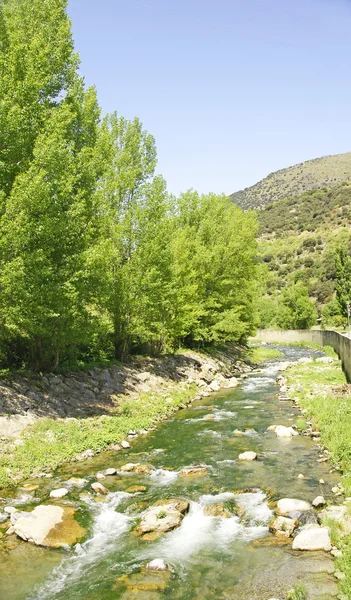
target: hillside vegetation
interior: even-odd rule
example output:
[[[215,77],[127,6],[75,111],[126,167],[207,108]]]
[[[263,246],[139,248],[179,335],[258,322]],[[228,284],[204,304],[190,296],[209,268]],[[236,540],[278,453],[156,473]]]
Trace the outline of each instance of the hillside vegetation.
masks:
[[[333,320],[333,316],[337,316],[339,312],[334,296],[336,280],[335,259],[335,250],[342,246],[351,251],[351,183],[346,183],[334,189],[317,190],[294,197],[281,200],[258,212],[260,227],[259,251],[262,270],[267,279],[267,295],[262,298],[260,309],[262,326],[269,325],[274,317],[274,302],[287,287],[298,283],[307,287],[308,294],[315,304],[319,314],[323,316],[325,324],[342,324],[340,317]]]
[[[244,209],[261,209],[272,202],[276,202],[287,197],[296,196],[315,189],[330,188],[336,187],[341,183],[351,180],[351,152],[337,155],[327,156],[304,162],[276,172],[272,173],[256,184],[250,187],[232,194],[231,199],[234,203]]]

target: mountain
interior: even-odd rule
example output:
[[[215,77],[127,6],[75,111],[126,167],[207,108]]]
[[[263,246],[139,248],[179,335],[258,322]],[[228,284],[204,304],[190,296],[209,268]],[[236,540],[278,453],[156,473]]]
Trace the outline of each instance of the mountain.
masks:
[[[330,188],[334,188],[341,183],[351,180],[351,152],[342,154],[327,156],[307,161],[279,171],[272,173],[256,184],[248,188],[234,193],[230,196],[233,202],[243,209],[261,209],[267,205],[287,197],[296,196],[315,189]]]
[[[307,287],[310,298],[315,304],[319,313],[323,318],[325,324],[338,324],[332,317],[328,322],[328,314],[337,309],[333,300],[335,289],[335,250],[341,246],[346,246],[351,254],[351,181],[330,189],[314,190],[295,197],[284,198],[258,211],[259,229],[258,246],[263,278],[267,283],[265,299],[266,305],[271,306],[284,288],[300,282]],[[265,325],[271,325],[265,316]]]

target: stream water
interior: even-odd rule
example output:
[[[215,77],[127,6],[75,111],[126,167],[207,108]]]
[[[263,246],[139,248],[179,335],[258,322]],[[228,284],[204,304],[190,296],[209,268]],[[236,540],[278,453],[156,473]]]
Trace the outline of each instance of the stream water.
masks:
[[[195,403],[134,442],[130,451],[104,453],[84,463],[80,463],[58,470],[52,480],[38,480],[41,498],[73,476],[87,477],[86,491],[73,490],[67,498],[79,505],[79,518],[88,528],[87,540],[70,550],[53,550],[37,547],[11,537],[7,539],[0,556],[0,600],[153,600],[167,598],[174,600],[264,600],[272,597],[283,598],[290,587],[299,579],[306,581],[310,598],[331,599],[336,592],[332,574],[333,566],[330,556],[323,552],[310,553],[292,552],[290,543],[281,546],[267,530],[272,514],[268,500],[289,497],[311,501],[321,493],[328,499],[337,479],[330,471],[330,463],[318,463],[319,445],[308,437],[279,438],[266,428],[272,424],[292,425],[299,414],[292,402],[279,401],[276,380],[280,360],[266,362],[259,372],[251,373],[236,390],[222,391]],[[142,511],[156,500],[174,497],[189,499],[191,506],[180,527],[151,542],[143,541],[131,533]],[[162,558],[174,569],[174,575],[163,592],[154,591],[146,585],[144,590],[128,588],[117,581],[121,576],[135,572],[153,558]],[[123,474],[120,478],[108,477],[102,482],[111,492],[100,502],[88,491],[96,473],[109,467],[118,467],[128,462],[139,462],[153,465],[152,475]],[[241,507],[240,515],[228,518],[205,516],[204,509],[208,504],[221,502]],[[191,478],[179,476],[180,469],[194,463],[206,463],[209,473],[203,477]],[[284,360],[296,360],[315,353],[305,348],[283,347]],[[34,505],[35,498],[21,489],[14,501],[24,508]],[[254,450],[259,456],[257,461],[246,463],[237,461],[239,453]],[[146,493],[129,494],[124,491],[133,484],[147,486]],[[2,498],[0,507],[9,504],[9,498]],[[245,435],[234,435],[236,429],[246,431]],[[297,479],[299,472],[306,476],[303,480]],[[318,484],[321,477],[326,484]]]

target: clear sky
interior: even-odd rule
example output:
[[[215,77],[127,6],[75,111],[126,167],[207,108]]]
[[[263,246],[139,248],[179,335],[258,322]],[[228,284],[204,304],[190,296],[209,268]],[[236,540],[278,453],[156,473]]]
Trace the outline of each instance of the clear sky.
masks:
[[[351,0],[68,0],[68,11],[72,20],[74,40],[81,57],[81,71],[89,85],[95,84],[103,112],[116,111],[128,118],[138,116],[146,129],[155,136],[158,150],[158,171],[164,175],[170,191],[176,193],[192,187],[202,192],[230,193],[254,183],[272,171],[312,158],[351,150]]]

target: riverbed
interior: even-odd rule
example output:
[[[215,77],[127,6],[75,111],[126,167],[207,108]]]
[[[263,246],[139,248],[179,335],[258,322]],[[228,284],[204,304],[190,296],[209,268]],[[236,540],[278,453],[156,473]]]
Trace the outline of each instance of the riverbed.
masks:
[[[265,363],[259,371],[252,373],[234,390],[222,391],[197,401],[134,442],[130,450],[103,453],[83,463],[77,463],[58,470],[52,479],[30,481],[40,488],[32,493],[19,488],[14,496],[0,498],[0,512],[7,503],[26,510],[48,499],[49,491],[62,487],[71,476],[84,477],[88,481],[84,489],[72,489],[61,503],[76,502],[79,519],[88,531],[85,541],[71,549],[53,550],[34,546],[11,536],[0,544],[0,598],[6,600],[153,600],[165,598],[172,600],[263,600],[271,598],[283,598],[296,581],[305,581],[310,598],[325,600],[335,597],[337,593],[331,556],[324,552],[293,552],[290,540],[282,544],[267,529],[272,518],[274,501],[286,497],[310,501],[320,495],[332,500],[331,489],[339,479],[328,462],[318,462],[320,449],[317,442],[306,436],[280,438],[266,428],[272,425],[293,425],[300,414],[292,402],[279,400],[279,391],[276,382],[280,362],[315,355],[315,351],[298,347],[279,347],[285,356]],[[144,509],[158,499],[183,498],[190,501],[190,510],[179,527],[152,541],[144,541],[132,533]],[[173,574],[164,590],[134,589],[123,576],[136,573],[151,560],[160,557],[172,568]],[[150,474],[123,473],[105,478],[102,482],[110,491],[106,497],[96,498],[89,488],[97,473],[114,466],[118,471],[125,463],[142,463],[153,467]],[[218,503],[239,508],[230,518],[206,515],[206,507]],[[180,474],[181,469],[196,464],[207,466],[207,473],[199,477],[185,477]],[[255,451],[259,458],[251,463],[238,461],[239,453]],[[146,492],[129,493],[125,491],[132,485],[146,486]]]

